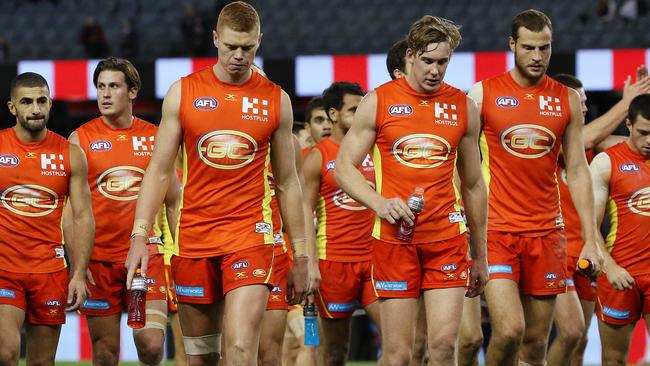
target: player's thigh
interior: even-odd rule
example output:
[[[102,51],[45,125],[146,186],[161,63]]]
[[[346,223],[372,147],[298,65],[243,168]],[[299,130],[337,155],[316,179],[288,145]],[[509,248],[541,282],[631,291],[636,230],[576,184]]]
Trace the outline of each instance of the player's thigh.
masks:
[[[351,318],[337,318],[336,319],[320,318],[320,324],[325,347],[330,350],[334,347],[338,348],[343,347],[347,347],[349,342],[351,325]],[[326,350],[325,353],[330,352]]]
[[[220,329],[219,325],[223,314],[223,306],[216,303],[212,304],[202,304],[182,303],[178,303],[178,315],[183,337],[197,337],[216,334],[220,333]]]
[[[35,364],[39,365],[46,364],[52,364],[54,360],[55,355],[59,340],[61,325],[28,325],[26,335],[26,345],[27,365],[31,365]]]
[[[286,327],[288,310],[266,310],[263,317],[261,334],[260,339],[260,353],[269,352],[275,352],[278,356],[280,353]]]
[[[557,295],[555,306],[554,317],[555,325],[560,333],[571,333],[578,330],[582,332],[585,328],[585,322],[580,301],[576,292],[574,291],[569,291],[564,294]]]
[[[471,340],[477,337],[482,338],[481,310],[480,295],[472,298],[465,298],[464,301],[460,326],[459,337],[462,340]]]
[[[498,335],[505,334],[514,335],[518,333],[523,333],[524,323],[524,313],[523,308],[519,294],[519,288],[517,283],[512,280],[501,278],[490,279],[487,284],[485,290],[485,296],[487,303],[493,334]]]
[[[119,350],[120,340],[120,326],[121,314],[111,314],[113,315],[101,316],[87,316],[87,323],[90,336],[92,343],[95,344],[101,341],[104,344],[109,345],[118,350]]]
[[[15,354],[17,359],[20,350],[20,330],[24,322],[25,316],[24,310],[13,305],[4,304],[0,304],[0,335],[0,350],[4,358],[6,353],[11,353]]]
[[[524,295],[521,299],[524,313],[526,328],[525,332],[527,337],[547,337],[551,327],[557,296],[536,296]]]
[[[625,364],[629,350],[631,339],[635,324],[628,324],[622,325],[610,324],[599,319],[598,323],[599,333],[601,341],[602,357],[604,364],[610,363],[613,364]]]
[[[381,329],[381,323],[380,306],[378,301],[375,301],[365,306],[365,310],[372,321]]]
[[[403,347],[411,347],[414,340],[414,329],[417,318],[418,302],[418,298],[395,298],[391,299],[379,299],[381,325],[382,323],[382,335],[383,345],[386,350],[395,349],[399,349]]]
[[[461,319],[465,289],[460,287],[435,289],[424,291],[424,299],[426,311],[428,342],[430,346],[435,346],[436,342],[443,341],[447,339],[455,340],[457,336]]]
[[[226,294],[225,309],[223,320],[226,343],[230,340],[248,343],[250,342],[255,343],[259,336],[261,329],[261,325],[267,302],[269,293],[268,286],[261,284],[253,284],[232,290]]]

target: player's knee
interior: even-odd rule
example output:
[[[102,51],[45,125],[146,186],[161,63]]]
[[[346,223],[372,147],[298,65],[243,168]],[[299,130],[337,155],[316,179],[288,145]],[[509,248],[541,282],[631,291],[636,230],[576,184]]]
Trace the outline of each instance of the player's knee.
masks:
[[[510,323],[512,324],[503,325],[497,328],[498,327],[493,328],[493,332],[491,337],[496,344],[507,345],[517,345],[521,343],[523,338],[524,332],[524,328],[523,324],[515,323]]]
[[[115,344],[112,340],[104,338],[97,341],[93,344],[93,363],[99,365],[117,365],[119,360],[119,344]]]
[[[348,352],[348,345],[342,345],[334,348],[327,348],[326,354],[324,355],[325,365],[329,366],[330,365],[334,366],[335,365],[345,365],[346,360]]]
[[[445,364],[454,359],[456,350],[456,337],[450,337],[450,340],[440,340],[430,341],[428,345],[429,357],[434,364]]]
[[[0,347],[0,366],[13,366],[18,364],[19,356],[19,349],[12,347]]]
[[[609,348],[607,349],[603,349],[602,360],[602,365],[613,366],[622,366],[626,365],[627,358],[627,354],[626,350],[617,350],[613,348]]]
[[[164,351],[164,343],[159,342],[151,340],[147,340],[139,344],[137,350],[139,359],[141,363],[148,365],[155,365],[159,364],[163,357]]]
[[[267,340],[264,344],[261,341],[258,356],[258,364],[262,366],[277,366],[281,364],[281,352],[282,354],[281,344],[273,342]]]
[[[391,352],[383,351],[381,363],[384,366],[399,366],[408,365],[411,360],[411,350],[407,349],[397,349]]]
[[[459,342],[458,346],[460,352],[469,353],[473,353],[478,351],[482,347],[484,339],[482,332],[477,333],[473,333],[470,335],[464,335],[459,338]]]

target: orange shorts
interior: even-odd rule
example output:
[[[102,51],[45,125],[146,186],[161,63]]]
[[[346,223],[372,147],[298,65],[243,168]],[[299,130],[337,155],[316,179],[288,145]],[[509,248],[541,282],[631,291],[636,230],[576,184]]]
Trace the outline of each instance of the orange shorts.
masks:
[[[173,284],[171,273],[171,265],[164,264],[165,274],[165,278],[167,286],[167,294],[168,312],[177,312],[178,310],[177,305],[177,301],[176,297],[175,288]]]
[[[350,262],[340,262],[325,260],[319,260],[319,267],[322,279],[319,289],[316,302],[318,307],[319,314],[322,318],[337,319],[350,317],[354,311],[358,301],[363,308],[377,300],[372,283],[372,265],[371,261]]]
[[[596,301],[596,283],[591,281],[589,278],[576,271],[576,268],[579,257],[569,256],[567,258],[567,279],[566,283],[568,291],[576,291],[578,296],[581,300],[592,301]]]
[[[273,271],[272,270],[271,282],[274,286],[270,291],[268,300],[266,310],[288,310],[288,304],[286,299],[287,279],[291,264],[289,257],[287,253],[283,253],[278,256],[274,256]]]
[[[65,311],[67,299],[68,277],[67,268],[51,273],[16,273],[0,270],[0,305],[12,305],[25,311],[26,323],[36,325],[59,325],[65,323]]]
[[[548,234],[537,237],[528,237],[506,232],[488,231],[488,268],[490,279],[505,278],[517,282],[521,293],[527,295],[551,295],[566,293],[566,265],[567,261],[566,248],[566,239],[562,230],[554,230]]]
[[[464,287],[468,285],[469,272],[468,253],[468,244],[466,235],[463,234],[447,240],[424,244],[391,244],[378,240],[374,240],[372,264],[372,277],[376,295],[380,298],[418,298],[423,290],[443,288]]]
[[[127,271],[123,263],[100,262],[91,260],[88,266],[96,285],[92,285],[87,279],[86,284],[91,293],[80,309],[80,313],[91,316],[106,316],[120,313],[128,307],[129,295],[126,286]],[[165,279],[163,258],[163,254],[150,254],[149,259],[147,273],[147,285],[148,289],[147,300],[151,301],[156,300],[167,300],[167,287]]]
[[[205,258],[188,258],[173,256],[171,260],[172,273],[177,299],[180,303],[208,304],[221,301],[229,291],[248,285],[263,284],[272,289],[271,276],[273,269],[273,245],[256,246],[221,256]]]
[[[635,282],[631,290],[619,291],[613,288],[607,279],[606,275],[601,275],[598,280],[597,285],[597,300],[596,313],[599,319],[609,324],[619,325],[632,324],[639,320],[641,316],[650,314],[650,274],[632,276]]]

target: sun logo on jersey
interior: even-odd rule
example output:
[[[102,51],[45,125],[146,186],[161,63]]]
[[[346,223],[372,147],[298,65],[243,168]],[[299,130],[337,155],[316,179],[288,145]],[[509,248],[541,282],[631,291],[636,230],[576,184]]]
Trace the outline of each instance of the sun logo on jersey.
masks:
[[[635,192],[630,198],[627,203],[628,208],[633,212],[640,215],[646,216],[650,216],[650,187],[646,187]]]
[[[59,198],[56,192],[48,188],[39,185],[29,184],[24,185],[17,185],[7,188],[2,194],[0,198],[3,206],[12,212],[22,216],[37,217],[46,216],[55,210],[58,206]]]
[[[523,124],[513,126],[507,129],[501,134],[500,138],[503,148],[511,154],[521,158],[530,159],[539,158],[549,153],[553,148],[556,140],[556,136],[552,131],[545,127],[532,124]]]
[[[258,149],[257,142],[252,137],[245,133],[233,130],[218,130],[207,133],[200,138],[197,144],[198,155],[203,162],[212,167],[219,169],[237,169],[247,165],[252,162]]]
[[[411,134],[403,137],[397,140],[392,146],[392,153],[396,160],[402,164],[414,168],[424,169],[437,167],[448,161],[452,150],[451,145],[443,138],[439,136],[431,134]]]
[[[137,199],[139,194],[141,184],[145,171],[141,168],[130,166],[118,166],[107,169],[99,176],[96,182],[98,191],[104,196],[110,199],[120,201],[128,201]]]

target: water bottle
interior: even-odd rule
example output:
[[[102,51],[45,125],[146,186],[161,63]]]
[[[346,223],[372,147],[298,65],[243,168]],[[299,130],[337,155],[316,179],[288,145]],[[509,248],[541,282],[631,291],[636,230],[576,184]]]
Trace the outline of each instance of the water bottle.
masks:
[[[142,328],[145,326],[146,318],[146,305],[147,285],[146,280],[138,271],[135,275],[132,280],[130,292],[130,298],[128,308],[128,318],[127,323],[129,327],[136,329]]]
[[[398,222],[399,226],[399,229],[396,235],[396,238],[402,241],[410,243],[412,241],[417,221],[418,216],[422,211],[424,207],[424,189],[416,186],[415,192],[408,197],[407,201],[407,205],[415,216],[413,220],[413,224],[409,225],[402,217]]]
[[[595,269],[594,265],[592,261],[588,259],[580,259],[577,265],[579,272],[593,281],[593,279],[594,281],[596,276]]]
[[[305,321],[305,325],[304,346],[319,346],[320,342],[319,341],[318,327],[317,316],[318,312],[315,303],[311,303],[303,306],[303,313]]]

